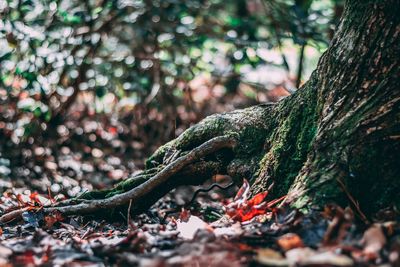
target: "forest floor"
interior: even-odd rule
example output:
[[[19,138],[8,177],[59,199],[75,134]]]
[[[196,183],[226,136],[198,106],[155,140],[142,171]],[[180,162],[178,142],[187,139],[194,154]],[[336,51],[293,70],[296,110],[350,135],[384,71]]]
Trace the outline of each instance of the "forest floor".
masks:
[[[23,221],[13,221],[0,226],[0,266],[195,266],[388,266],[400,266],[400,227],[396,211],[384,210],[375,217],[373,222],[366,223],[358,218],[358,214],[349,208],[343,209],[335,205],[328,206],[322,211],[314,211],[306,215],[297,210],[277,206],[279,200],[264,201],[265,193],[260,194],[248,200],[247,182],[240,189],[233,187],[226,189],[214,188],[207,192],[196,193],[199,187],[186,187],[177,189],[160,200],[145,213],[135,216],[130,216],[128,210],[114,215],[114,222],[92,217],[73,216],[65,218],[58,214],[44,215],[41,211],[41,205],[52,201],[51,197],[33,193],[28,197],[22,194],[15,195],[9,191],[2,195],[0,209],[4,211],[14,207],[22,206],[31,207],[23,216]],[[219,184],[227,184],[226,177],[220,177]],[[188,201],[195,193],[197,198]]]
[[[89,216],[79,216],[63,217],[58,214],[43,215],[41,207],[55,201],[72,198],[86,190],[107,188],[143,168],[144,157],[158,145],[153,141],[165,142],[156,133],[152,136],[149,131],[156,128],[163,118],[150,127],[146,124],[147,134],[135,132],[135,122],[130,120],[131,116],[114,120],[100,115],[88,116],[81,120],[82,114],[72,114],[67,121],[56,129],[57,138],[39,138],[32,143],[10,144],[9,134],[4,125],[0,125],[0,193],[0,215],[17,208],[27,207],[22,220],[14,220],[0,225],[0,266],[192,266],[400,266],[400,235],[399,212],[391,209],[383,210],[366,221],[360,209],[344,208],[331,205],[322,210],[315,210],[305,215],[299,211],[279,206],[279,200],[268,199],[267,191],[248,200],[247,182],[240,188],[234,186],[224,189],[213,186],[217,182],[221,185],[229,185],[229,178],[221,176],[200,187],[185,187],[174,190],[141,215],[129,216],[129,207],[114,214],[113,221]],[[226,99],[203,108],[205,115],[238,107],[232,105],[237,99]],[[199,119],[182,119],[182,129]],[[254,102],[243,104],[243,97],[236,102],[246,106]],[[201,190],[213,185],[211,190]],[[85,112],[77,108],[75,113]],[[147,136],[148,141],[138,138]]]

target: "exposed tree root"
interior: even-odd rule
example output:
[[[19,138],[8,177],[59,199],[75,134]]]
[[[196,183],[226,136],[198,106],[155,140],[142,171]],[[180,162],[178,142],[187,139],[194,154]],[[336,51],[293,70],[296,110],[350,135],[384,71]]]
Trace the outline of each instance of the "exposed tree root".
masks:
[[[237,143],[237,137],[233,134],[221,136],[210,139],[186,154],[175,159],[152,177],[130,190],[123,193],[119,193],[113,196],[102,199],[96,199],[92,200],[88,199],[75,199],[72,201],[62,202],[50,207],[44,207],[43,210],[46,213],[57,211],[64,215],[77,214],[88,214],[103,209],[112,209],[130,203],[134,204],[140,201],[146,201],[145,197],[158,187],[166,183],[186,166],[200,160],[206,156],[225,148],[234,149]],[[0,217],[0,222],[5,223],[19,218],[26,209],[21,209],[19,210],[15,210]]]

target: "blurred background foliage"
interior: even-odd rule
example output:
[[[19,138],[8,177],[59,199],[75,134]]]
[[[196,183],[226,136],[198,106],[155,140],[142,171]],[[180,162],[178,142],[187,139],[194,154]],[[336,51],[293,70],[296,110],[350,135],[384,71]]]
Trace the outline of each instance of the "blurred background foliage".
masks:
[[[343,2],[338,0],[238,0],[232,1],[207,0],[0,0],[0,177],[7,178],[3,183],[18,183],[18,178],[41,178],[40,182],[29,179],[33,186],[43,191],[51,184],[53,192],[60,192],[65,188],[73,196],[84,187],[102,187],[107,185],[103,178],[105,174],[113,182],[142,167],[143,158],[157,146],[173,138],[189,126],[209,114],[244,107],[262,102],[275,101],[292,93],[307,79],[321,54],[327,47],[343,8]]]

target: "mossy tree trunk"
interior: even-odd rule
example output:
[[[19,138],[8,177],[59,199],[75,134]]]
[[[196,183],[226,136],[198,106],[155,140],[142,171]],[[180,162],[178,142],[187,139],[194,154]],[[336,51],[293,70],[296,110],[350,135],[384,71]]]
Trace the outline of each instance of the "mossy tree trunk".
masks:
[[[62,211],[68,213],[80,212],[85,213],[133,201],[133,207],[140,208],[149,206],[161,196],[178,185],[187,184],[198,184],[215,174],[228,174],[236,180],[250,179],[253,194],[268,189],[273,182],[272,198],[288,193],[287,202],[298,207],[322,206],[330,201],[345,205],[351,197],[358,201],[363,212],[373,212],[384,206],[400,203],[400,62],[400,4],[398,0],[375,1],[371,0],[348,0],[340,24],[329,48],[321,58],[309,81],[294,94],[273,105],[261,105],[228,113],[212,115],[184,132],[181,136],[161,147],[147,160],[146,169],[143,173],[122,182],[113,189],[87,193],[80,198],[88,200],[83,204],[74,204],[76,208],[67,208]],[[197,153],[204,147],[208,147],[207,153]],[[163,182],[154,182],[161,177]],[[215,140],[217,136],[227,138]]]
[[[321,204],[332,201],[345,204],[350,195],[359,202],[361,209],[367,212],[376,211],[380,208],[393,204],[400,208],[400,61],[400,1],[348,1],[341,23],[328,51],[323,56],[311,80],[302,90],[313,90],[317,97],[316,107],[317,129],[304,163],[289,190],[289,202],[302,206],[309,202]]]

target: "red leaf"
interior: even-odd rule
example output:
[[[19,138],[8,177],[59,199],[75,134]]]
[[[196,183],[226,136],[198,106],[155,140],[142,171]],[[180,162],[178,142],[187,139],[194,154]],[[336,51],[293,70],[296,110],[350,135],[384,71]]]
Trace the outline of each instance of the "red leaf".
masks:
[[[33,202],[33,204],[38,203],[36,204],[42,205],[42,204],[39,198],[39,194],[37,192],[33,192],[32,194],[31,192],[29,199],[30,197],[31,202]]]
[[[257,205],[261,203],[265,198],[268,194],[268,191],[266,191],[264,192],[258,193],[258,194],[253,197],[253,198],[249,200],[247,204],[251,206]]]
[[[268,195],[268,191],[262,192],[258,194],[249,200],[247,200],[248,196],[250,192],[250,187],[248,182],[244,179],[243,185],[239,190],[233,202],[232,202],[225,206],[226,214],[234,220],[241,221],[241,222],[250,220],[255,217],[259,215],[267,214],[273,212],[273,206],[282,201],[286,196],[281,197],[268,202],[263,202],[267,195]]]
[[[234,199],[234,201],[240,200],[244,198],[244,200],[246,200],[249,192],[250,188],[248,181],[245,179],[243,180],[243,184],[242,186],[237,193]]]
[[[109,127],[108,130],[108,132],[114,135],[116,135],[118,131],[116,127]]]
[[[182,209],[181,214],[180,212],[179,219],[182,221],[187,222],[189,219],[191,215],[189,211],[190,210],[184,209]]]
[[[15,265],[22,266],[26,265],[29,266],[35,266],[35,262],[34,253],[32,250],[28,250],[23,253],[24,254],[18,255],[14,258],[15,263],[18,263]]]

